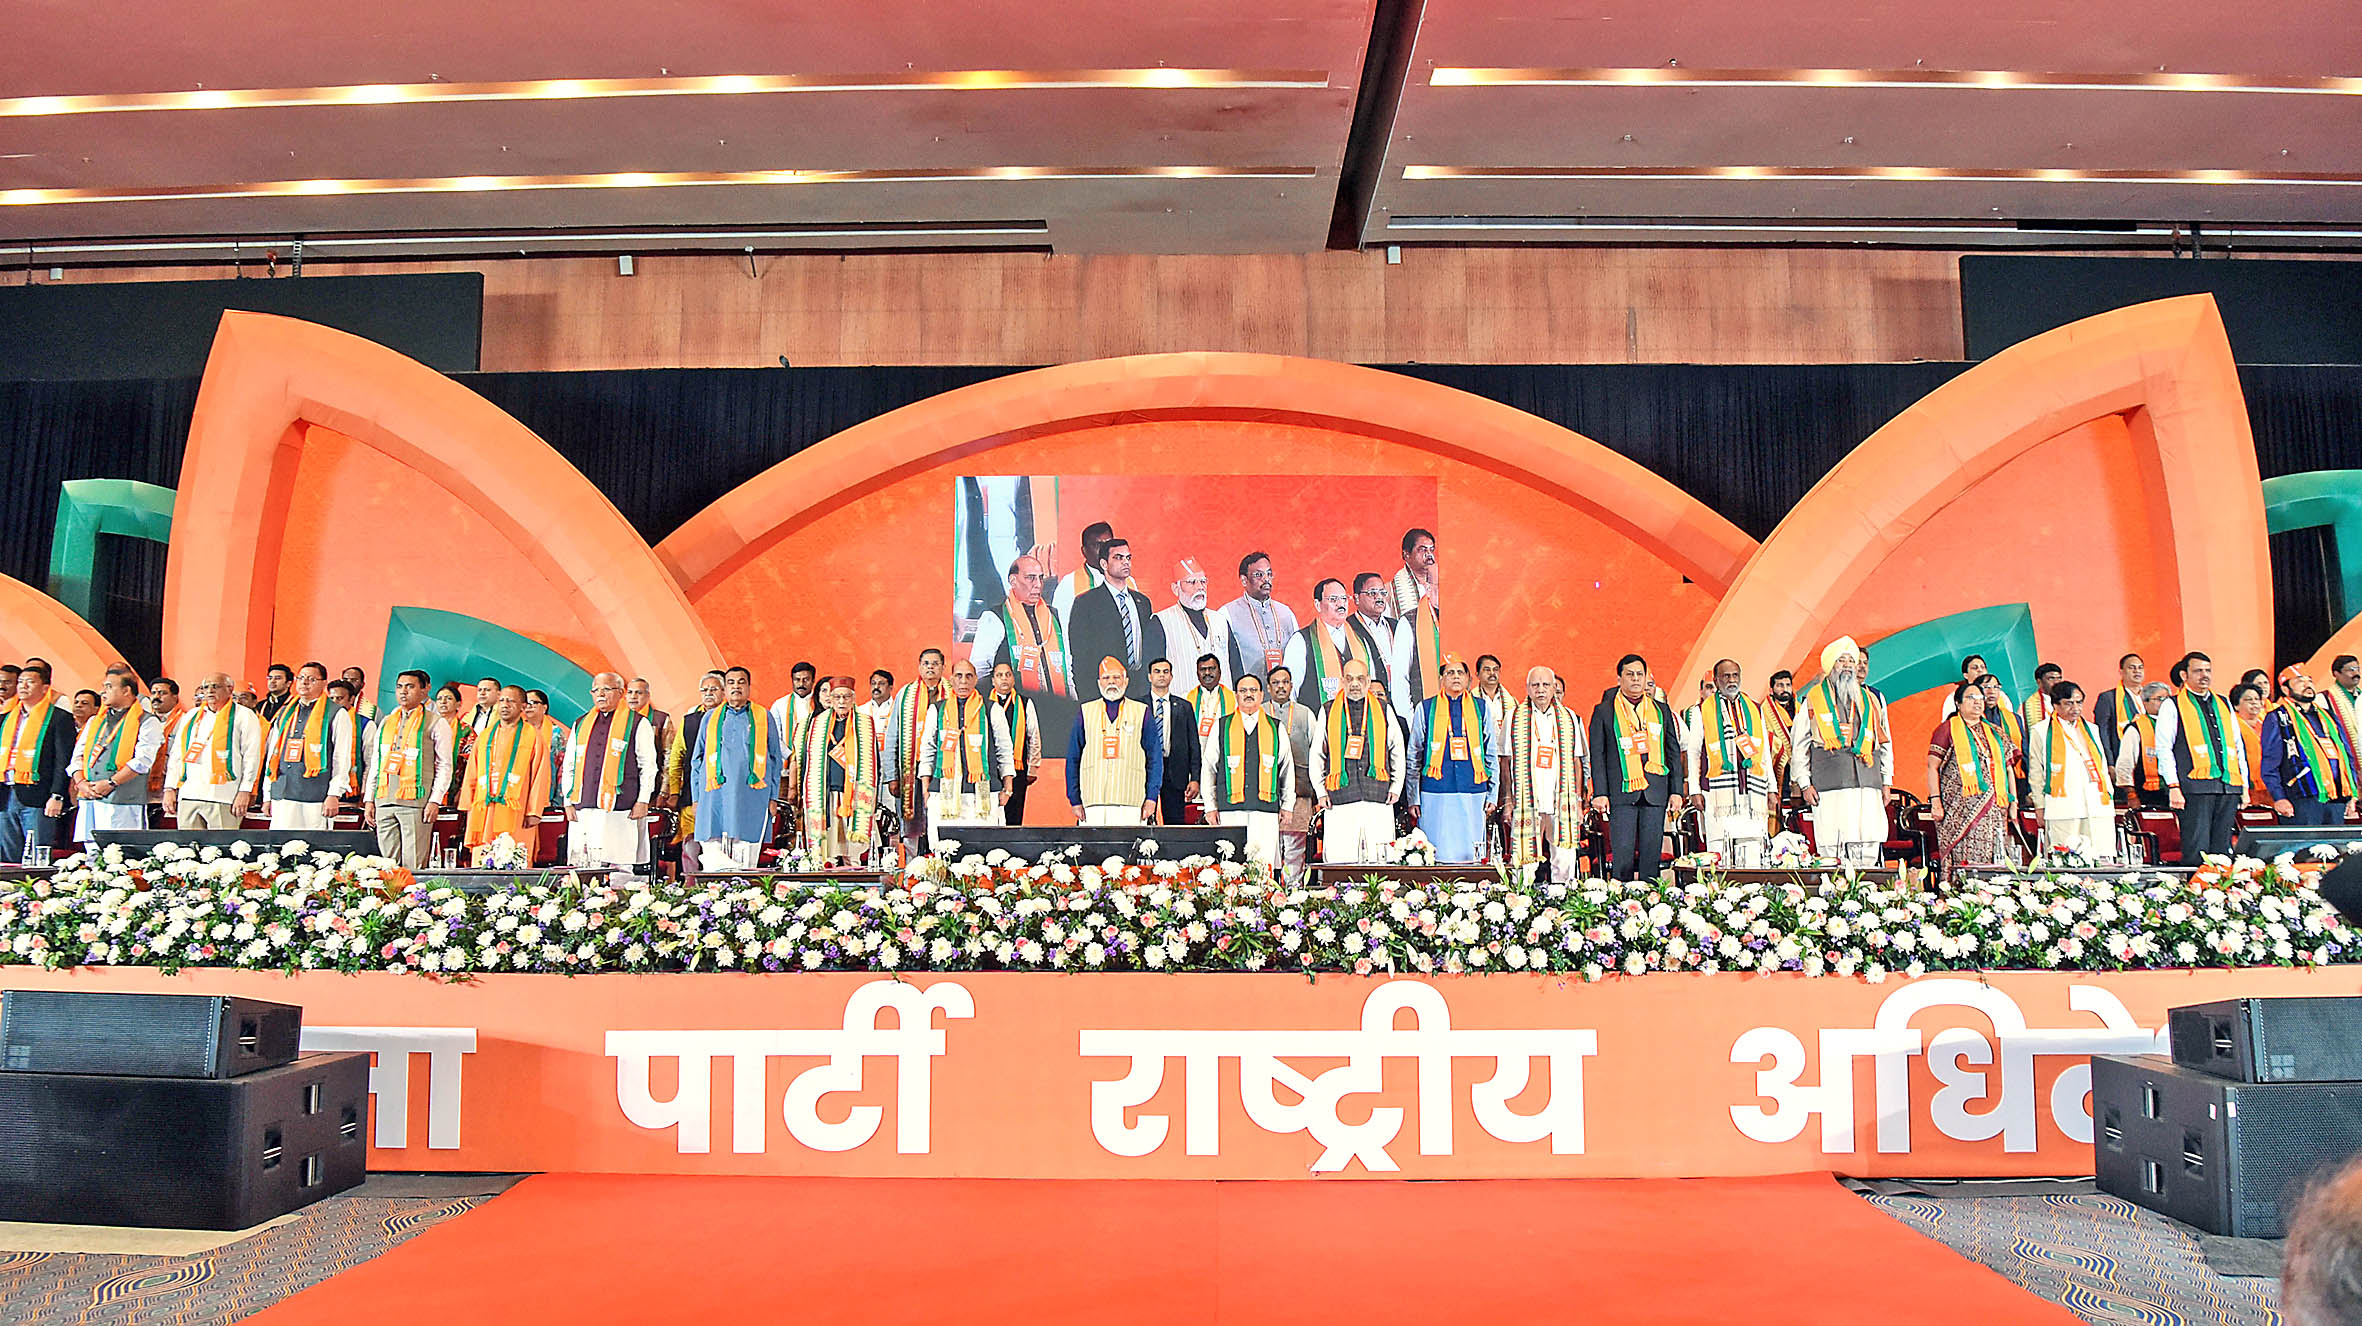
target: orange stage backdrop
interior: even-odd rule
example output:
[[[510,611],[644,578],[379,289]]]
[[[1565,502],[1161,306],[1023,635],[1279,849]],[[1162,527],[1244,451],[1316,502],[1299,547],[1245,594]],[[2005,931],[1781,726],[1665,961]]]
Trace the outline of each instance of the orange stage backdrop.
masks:
[[[2111,974],[2008,973],[1904,980],[1661,974],[1589,984],[1525,974],[1392,981],[1341,976],[976,974],[893,980],[854,975],[487,976],[459,985],[400,975],[12,971],[9,984],[34,988],[235,993],[303,1005],[307,1046],[380,1049],[371,1166],[390,1169],[1073,1178],[1719,1176],[1826,1170],[1869,1176],[2089,1173],[2088,1053],[2161,1050],[2168,1007],[2235,996],[2356,994],[2356,968]]]
[[[1116,484],[1155,504],[1160,476],[1181,476],[1142,539],[1136,574],[1157,609],[1168,605],[1173,551],[1205,560],[1216,607],[1237,593],[1233,544],[1266,542],[1304,554],[1279,566],[1281,598],[1300,608],[1314,579],[1397,567],[1392,546],[1415,523],[1438,532],[1447,647],[1504,659],[1513,687],[1527,665],[1550,664],[1585,706],[1627,650],[1648,655],[1669,695],[1685,701],[1716,656],[1741,658],[1753,688],[1776,666],[1810,677],[1820,644],[1841,631],[1868,642],[1946,613],[2028,602],[2041,653],[2096,690],[2128,647],[2162,658],[2202,646],[2226,673],[2272,661],[2268,548],[2253,448],[2226,339],[2211,300],[2196,296],[2118,310],[2025,342],[1955,378],[1867,440],[1803,500],[1762,546],[1669,483],[1596,442],[1504,405],[1379,370],[1273,356],[1175,353],[1066,365],[979,383],[867,421],[795,455],[721,497],[651,549],[558,453],[476,395],[396,354],[343,334],[252,313],[226,316],[202,389],[175,512],[165,623],[166,668],[185,678],[223,667],[252,680],[269,657],[400,667],[377,657],[389,607],[405,603],[483,617],[548,644],[584,668],[654,677],[662,706],[683,707],[698,672],[725,659],[750,665],[764,698],[782,692],[793,660],[860,675],[880,665],[908,677],[922,648],[952,645],[953,539],[945,501],[959,475],[1032,474]],[[0,598],[0,639],[59,640],[59,654],[111,652],[68,611]],[[1937,699],[1897,696],[1898,782],[1917,789]],[[1050,531],[1064,574],[1089,513],[1068,502]],[[1434,495],[1411,516],[1368,494],[1398,481]],[[1199,494],[1244,486],[1253,496],[1208,505]]]

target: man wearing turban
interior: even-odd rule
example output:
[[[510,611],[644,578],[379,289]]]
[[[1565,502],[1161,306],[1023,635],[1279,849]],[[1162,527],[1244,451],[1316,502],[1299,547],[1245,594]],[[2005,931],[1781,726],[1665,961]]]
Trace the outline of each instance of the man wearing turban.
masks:
[[[1821,651],[1822,677],[1800,696],[1790,742],[1792,777],[1806,805],[1812,808],[1815,844],[1819,854],[1855,865],[1874,864],[1887,833],[1886,805],[1892,783],[1893,759],[1886,704],[1863,680],[1865,652],[1851,637],[1840,637]]]

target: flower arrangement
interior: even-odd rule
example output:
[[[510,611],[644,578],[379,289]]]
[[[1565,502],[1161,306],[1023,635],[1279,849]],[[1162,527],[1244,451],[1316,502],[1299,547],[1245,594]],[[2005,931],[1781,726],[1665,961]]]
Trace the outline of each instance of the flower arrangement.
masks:
[[[1436,864],[1435,848],[1421,830],[1414,828],[1408,835],[1393,840],[1385,846],[1385,861],[1392,866],[1431,867]]]
[[[523,870],[532,867],[531,853],[526,846],[510,834],[504,833],[478,849],[476,863],[479,868],[498,870]]]
[[[291,850],[270,854],[172,847],[134,858],[115,848],[66,861],[54,876],[0,883],[0,963],[469,974],[697,971],[1027,971],[1558,972],[1587,979],[1659,971],[1793,972],[1859,977],[2018,968],[2084,970],[2322,964],[2362,960],[2362,942],[2310,888],[2320,864],[2240,859],[2188,880],[2155,874],[1990,877],[1943,895],[1837,874],[1822,882],[1742,883],[1707,873],[1689,881],[1539,883],[1519,871],[1485,882],[1421,885],[1382,881],[1318,888],[1288,886],[1257,862],[1186,860],[1080,862],[1077,850],[1031,865],[993,854],[923,858],[879,887],[739,878],[694,889],[645,878],[551,875],[479,893],[421,885],[386,859]]]
[[[2091,857],[2077,845],[2054,845],[2042,854],[2038,868],[2051,869],[2088,869],[2100,867],[2103,863]]]

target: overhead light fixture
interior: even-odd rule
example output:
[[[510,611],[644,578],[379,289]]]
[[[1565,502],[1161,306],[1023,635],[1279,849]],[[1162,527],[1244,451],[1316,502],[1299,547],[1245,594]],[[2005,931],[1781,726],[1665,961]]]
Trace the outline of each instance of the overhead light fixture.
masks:
[[[1845,182],[1977,182],[1981,183],[2060,182],[2148,185],[2343,187],[2362,185],[2362,173],[2303,173],[2220,170],[2159,171],[2045,168],[1954,168],[1918,166],[1836,167],[1750,166],[1653,167],[1535,167],[1407,165],[1402,172],[1405,180],[1683,181],[1746,180],[1799,180]]]
[[[39,96],[0,98],[0,118],[111,113],[447,102],[479,102],[860,92],[1177,89],[1302,90],[1327,88],[1330,74],[1321,70],[1160,68],[935,71],[847,75],[751,74],[623,79],[551,79],[502,82],[439,82],[285,88]]]
[[[309,235],[304,239],[307,252],[320,255],[447,257],[472,253],[610,253],[638,255],[650,252],[741,252],[749,246],[765,251],[844,247],[849,242],[905,247],[928,247],[951,241],[992,241],[999,247],[1037,247],[1047,243],[1051,227],[1041,219],[963,222],[902,221],[835,224],[793,224],[755,228],[656,227],[621,230],[577,229],[533,229],[494,231]],[[235,245],[253,246],[258,236],[237,236],[48,241],[18,246],[42,261],[68,260],[82,263],[189,262],[226,257]]]
[[[874,170],[780,170],[725,172],[646,172],[537,176],[482,176],[400,179],[307,180],[130,189],[78,188],[23,188],[0,191],[0,207],[185,200],[496,191],[621,189],[869,183],[1161,179],[1289,179],[1315,176],[1316,167],[1173,165],[1138,167],[1011,166],[966,168]]]
[[[1430,87],[1624,87],[1664,85],[1749,88],[1832,87],[1958,90],[2193,92],[2284,95],[2362,96],[2362,76],[2284,77],[2204,73],[2066,73],[1917,69],[1911,70],[1690,68],[1669,65],[1631,68],[1556,68],[1438,67],[1430,72]]]
[[[1754,240],[1790,243],[1881,243],[2071,247],[2160,246],[2189,239],[2190,227],[2157,222],[2105,224],[2049,221],[1926,221],[1766,218],[1674,218],[1513,215],[1397,215],[1384,228],[1390,244],[1431,234],[1440,242],[1464,243],[1483,235],[1531,235],[1560,241],[1592,239],[1605,243],[1644,242],[1652,238],[1707,244]],[[2362,239],[2362,230],[2336,226],[2251,224],[2202,228],[2205,239],[2292,248],[2320,247],[2351,249]]]

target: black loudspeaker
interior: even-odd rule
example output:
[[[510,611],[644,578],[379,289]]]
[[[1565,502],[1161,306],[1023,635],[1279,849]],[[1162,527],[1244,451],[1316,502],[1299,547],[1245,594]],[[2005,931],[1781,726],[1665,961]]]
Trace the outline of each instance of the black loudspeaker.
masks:
[[[2334,867],[2317,879],[2316,888],[2323,900],[2333,907],[2350,926],[2362,927],[2362,854],[2348,854]]]
[[[2238,999],[2172,1009],[2169,1013],[2169,1037],[2173,1062],[2186,1068],[2246,1083],[2362,1081],[2362,997],[2285,997]]]
[[[2178,1066],[2161,1056],[2100,1056],[2091,1059],[2095,1170],[2099,1189],[2209,1232],[2239,1237],[2283,1238],[2287,1214],[2311,1181],[2362,1151],[2362,1082],[2238,1083]]]
[[[292,1064],[227,1080],[18,1073],[0,1077],[0,1220],[204,1229],[246,1229],[361,1183],[366,1172],[368,1053],[304,1054]]]
[[[302,1011],[295,1006],[220,996],[10,990],[0,994],[0,1071],[223,1079],[287,1064],[297,1056]]]

